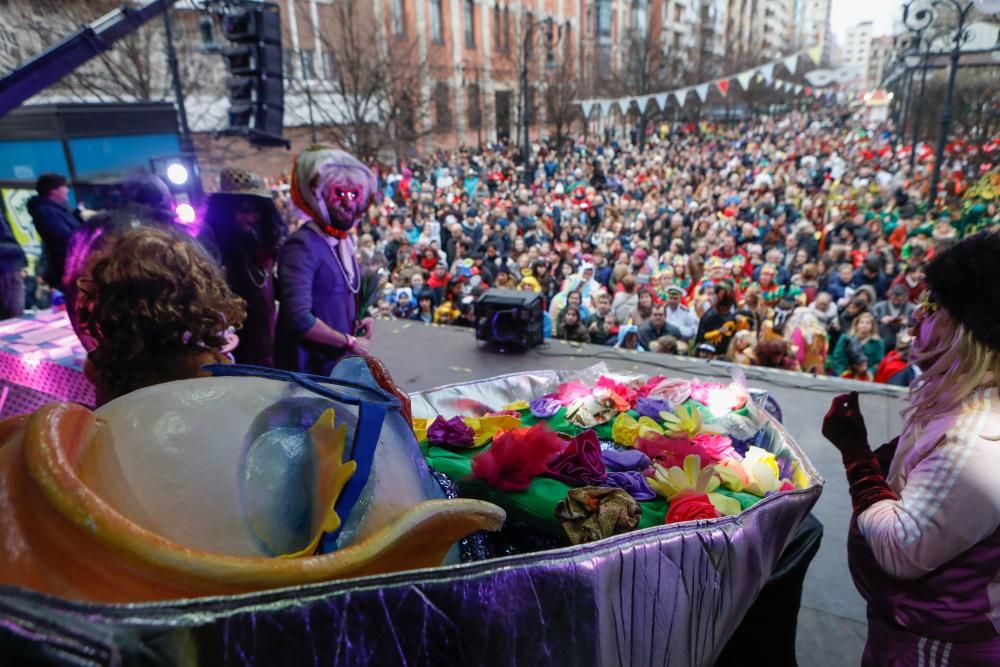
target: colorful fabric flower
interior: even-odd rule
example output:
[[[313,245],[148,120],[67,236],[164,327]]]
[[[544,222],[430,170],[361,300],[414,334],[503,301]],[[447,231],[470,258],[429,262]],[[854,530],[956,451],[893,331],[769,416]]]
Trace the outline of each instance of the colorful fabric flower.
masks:
[[[458,416],[446,420],[441,416],[437,416],[427,429],[427,439],[432,444],[453,449],[464,449],[473,446],[475,438],[474,430],[466,424],[462,417]]]
[[[611,450],[602,450],[602,457],[604,460],[606,467],[609,471],[642,471],[648,468],[652,464],[651,460],[647,455],[640,451],[632,449],[626,450]]]
[[[647,396],[638,398],[635,408],[639,415],[653,419],[660,419],[660,412],[668,412],[673,410],[671,403],[666,399],[658,397],[652,397]]]
[[[635,448],[666,468],[682,466],[685,458],[692,454],[698,455],[692,446],[690,439],[683,437],[669,437],[657,434],[650,434],[647,437],[636,439]],[[709,461],[700,461],[704,466]]]
[[[649,486],[646,476],[640,472],[634,471],[620,471],[608,472],[604,485],[620,488],[638,501],[644,501],[656,499],[657,495]]]
[[[636,419],[626,412],[620,412],[616,418],[612,426],[612,437],[613,441],[623,446],[632,447],[639,435],[639,425]]]
[[[658,383],[649,389],[647,396],[657,398],[663,398],[669,401],[672,405],[677,406],[685,402],[691,397],[692,383],[687,380],[676,378],[661,378]]]
[[[664,435],[664,429],[656,422],[649,417],[643,416],[638,419],[639,438],[648,437],[652,435]]]
[[[555,396],[563,406],[568,406],[579,399],[590,396],[591,392],[591,387],[580,381],[572,381],[559,385]]]
[[[548,468],[548,475],[569,484],[580,484],[595,485],[603,483],[607,477],[607,471],[601,451],[599,439],[593,430],[587,430],[570,440],[560,454],[550,461]]]
[[[716,467],[722,481],[726,488],[733,491],[744,491],[753,495],[762,496],[781,489],[783,482],[780,478],[778,466],[773,454],[760,448],[751,446],[742,460],[728,459],[719,463]]]
[[[595,396],[589,395],[574,400],[566,409],[566,420],[570,423],[583,428],[592,428],[608,421],[617,415],[619,411],[613,403],[609,402],[605,403],[598,400]]]
[[[617,488],[589,486],[570,490],[566,498],[558,503],[555,513],[572,544],[587,543],[633,530],[638,524],[641,514],[641,509],[637,502],[624,491]]]
[[[692,398],[706,406],[714,417],[721,417],[727,415],[744,407],[748,399],[747,394],[732,387],[717,383],[704,383],[695,386],[692,391]]]
[[[702,458],[703,463],[715,463],[726,459],[739,458],[739,456],[733,447],[730,438],[724,435],[709,433],[701,433],[691,438],[691,446]]]
[[[420,418],[414,417],[412,420],[412,426],[415,437],[418,443],[422,442],[427,439],[428,421],[426,418]]]
[[[599,390],[607,390],[619,398],[621,403],[627,405],[624,410],[630,409],[635,405],[637,398],[637,392],[626,384],[619,383],[606,376],[601,376],[595,384],[595,388]]]
[[[669,524],[691,521],[719,518],[721,514],[713,504],[707,494],[687,491],[677,495],[671,502],[664,523]]]
[[[515,411],[520,412],[529,409],[529,402],[522,400],[517,400],[504,405],[501,409],[501,411]]]
[[[713,467],[702,467],[698,455],[691,454],[684,458],[683,467],[672,467],[668,469],[654,463],[653,474],[648,480],[650,487],[660,495],[671,500],[679,494],[685,491],[708,494],[710,500],[720,513],[727,516],[739,513],[741,509],[739,501],[714,492],[722,484]]]
[[[690,438],[704,432],[717,433],[719,429],[704,423],[701,413],[696,406],[690,404],[681,405],[673,412],[664,412],[660,414],[667,434],[675,436],[684,435]]]
[[[629,410],[631,406],[627,399],[624,398],[613,390],[606,387],[599,387],[594,389],[593,396],[597,401],[605,405],[610,405],[614,407],[617,412],[623,412]]]
[[[533,416],[539,419],[547,419],[555,415],[561,409],[562,405],[559,400],[552,395],[548,395],[535,399],[530,402],[530,410]]]
[[[565,446],[565,442],[545,424],[538,424],[529,428],[524,427],[507,432],[497,434],[489,449],[477,455],[472,461],[472,476],[493,487],[505,491],[522,491],[527,489],[533,479],[547,470],[548,463],[560,453]]]
[[[492,414],[479,417],[466,417],[463,422],[474,430],[474,447],[481,447],[492,439],[498,431],[508,431],[513,430],[521,426],[520,413],[515,413],[517,417],[510,414]]]

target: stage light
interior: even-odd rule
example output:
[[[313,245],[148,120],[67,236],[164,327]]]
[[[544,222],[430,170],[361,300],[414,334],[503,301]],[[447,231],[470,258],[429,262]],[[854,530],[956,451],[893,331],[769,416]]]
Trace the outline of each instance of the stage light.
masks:
[[[187,183],[189,176],[189,171],[184,165],[178,162],[174,162],[167,166],[166,174],[171,183],[179,186]]]
[[[183,203],[176,206],[175,211],[178,221],[183,224],[189,225],[194,223],[196,219],[196,214],[194,208],[189,204]]]

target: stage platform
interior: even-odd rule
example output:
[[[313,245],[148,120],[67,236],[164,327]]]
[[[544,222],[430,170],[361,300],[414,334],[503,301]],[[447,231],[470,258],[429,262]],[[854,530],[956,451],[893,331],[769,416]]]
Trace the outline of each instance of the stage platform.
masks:
[[[858,389],[872,445],[878,446],[899,433],[906,392],[892,387],[773,370],[742,367],[751,386],[768,390],[780,403],[785,425],[826,481],[824,491],[813,512],[826,527],[822,545],[810,568],[805,584],[797,640],[800,666],[837,667],[859,663],[865,635],[865,609],[852,584],[846,562],[846,538],[851,509],[847,486],[838,452],[820,435],[820,425],[833,395]],[[408,392],[520,371],[548,369],[579,370],[603,362],[613,371],[676,376],[728,379],[733,369],[729,364],[552,341],[543,347],[516,354],[499,354],[477,343],[471,330],[401,321],[378,321],[372,352],[386,364],[398,384]],[[64,313],[44,313],[37,316],[0,322],[0,397],[7,395],[0,416],[23,413],[55,400],[68,400],[93,405],[93,389],[82,376],[83,351],[73,336]]]

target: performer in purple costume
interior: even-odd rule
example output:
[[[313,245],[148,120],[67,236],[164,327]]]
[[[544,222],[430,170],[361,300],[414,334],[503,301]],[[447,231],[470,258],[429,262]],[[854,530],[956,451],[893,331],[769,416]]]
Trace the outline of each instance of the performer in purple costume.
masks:
[[[1000,287],[995,278],[1000,261],[1000,235],[984,233],[972,236],[938,255],[925,271],[930,291],[915,315],[917,330],[912,355],[922,372],[911,387],[903,434],[874,453],[870,451],[856,393],[835,398],[824,422],[823,433],[843,454],[854,511],[848,543],[849,563],[855,583],[868,604],[869,633],[862,664],[866,666],[1000,665],[1000,394]]]
[[[349,354],[367,356],[372,332],[371,320],[356,322],[358,293],[361,281],[351,230],[366,212],[377,187],[374,175],[366,166],[345,152],[322,146],[313,146],[299,155],[293,166],[291,193],[294,203],[312,219],[284,242],[279,258],[280,309],[276,337],[275,361],[278,367],[327,376],[339,360]]]

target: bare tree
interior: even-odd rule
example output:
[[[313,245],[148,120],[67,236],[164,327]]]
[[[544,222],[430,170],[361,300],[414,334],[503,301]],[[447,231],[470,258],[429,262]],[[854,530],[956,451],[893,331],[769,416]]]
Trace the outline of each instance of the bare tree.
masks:
[[[50,92],[74,100],[94,102],[116,102],[161,101],[173,98],[172,80],[166,59],[166,46],[162,21],[158,20],[149,23],[65,77],[51,88]],[[45,13],[35,12],[24,15],[23,25],[29,39],[44,48],[52,45],[85,24],[122,5],[119,0],[89,0],[85,2],[48,3]],[[194,12],[172,12],[174,23],[174,42],[178,57],[181,80],[185,94],[196,94],[213,87],[221,88],[221,61],[199,52]]]
[[[561,149],[568,137],[568,131],[574,122],[582,118],[580,108],[575,102],[581,95],[581,85],[571,58],[567,58],[563,52],[556,65],[547,72],[547,83],[544,97],[546,113],[546,117],[553,130],[557,147]]]
[[[334,8],[331,30],[320,35],[320,44],[327,59],[325,77],[319,78],[300,71],[298,77],[286,76],[286,90],[293,94],[307,95],[319,133],[336,144],[364,159],[384,158],[390,152],[397,160],[432,130],[429,124],[422,124],[422,120],[429,117],[431,100],[421,92],[421,83],[429,78],[427,60],[420,57],[417,41],[393,38],[388,44],[383,40],[378,22],[385,17],[376,16],[362,0],[338,0]]]

